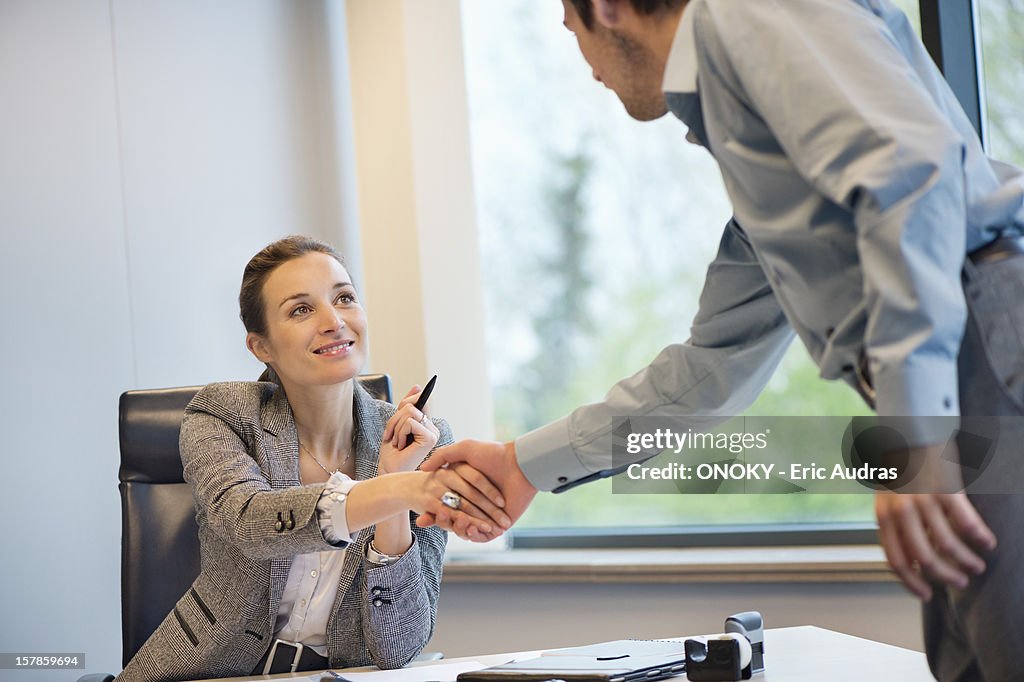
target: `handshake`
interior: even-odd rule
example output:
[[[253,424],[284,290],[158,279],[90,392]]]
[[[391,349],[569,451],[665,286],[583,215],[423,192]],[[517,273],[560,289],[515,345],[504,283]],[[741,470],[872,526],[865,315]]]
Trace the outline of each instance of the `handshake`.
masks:
[[[437,526],[453,532],[461,538],[476,542],[487,542],[500,536],[524,513],[538,491],[524,475],[517,462],[514,444],[482,441],[465,440],[437,450],[420,465],[420,470],[434,476],[444,472],[451,474],[444,480],[448,488],[438,499],[438,504],[427,508],[416,521],[419,527]]]

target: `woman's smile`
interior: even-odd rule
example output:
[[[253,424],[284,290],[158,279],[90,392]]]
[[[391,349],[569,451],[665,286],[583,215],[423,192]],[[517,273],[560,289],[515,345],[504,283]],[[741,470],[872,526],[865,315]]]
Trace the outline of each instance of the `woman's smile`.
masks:
[[[365,361],[367,319],[348,272],[334,257],[315,251],[285,262],[270,273],[263,286],[263,299],[266,303],[266,333],[249,335],[250,346],[261,361],[272,365],[286,389],[293,391],[300,386],[317,386],[338,385],[358,375]]]
[[[319,347],[312,352],[323,357],[337,357],[342,356],[347,357],[355,344],[355,340],[349,339],[329,343]]]

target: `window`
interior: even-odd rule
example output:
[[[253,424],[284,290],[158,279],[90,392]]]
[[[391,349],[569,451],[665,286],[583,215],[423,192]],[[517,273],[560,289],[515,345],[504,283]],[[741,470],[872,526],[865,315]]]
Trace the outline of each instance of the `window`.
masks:
[[[1020,46],[1020,37],[1024,32],[1024,3],[1020,0],[979,0],[980,28],[988,130],[989,152],[994,158],[1019,165],[1024,165],[1024,112],[1021,105],[1021,94],[1024,90],[1024,58]]]
[[[707,265],[712,258],[731,210],[715,162],[704,150],[684,142],[685,128],[670,115],[650,124],[630,120],[612,92],[596,86],[572,36],[562,26],[561,3],[531,0],[469,1],[462,4],[474,171],[485,278],[487,340],[498,438],[510,438],[562,416],[581,404],[598,399],[618,380],[640,370],[667,344],[686,340]],[[517,528],[629,526],[664,528],[695,525],[873,521],[871,495],[612,495],[609,481],[582,486],[560,496],[540,495]],[[868,413],[858,397],[844,385],[824,382],[798,341],[750,413],[765,415],[855,415]],[[898,2],[919,26],[915,0]]]

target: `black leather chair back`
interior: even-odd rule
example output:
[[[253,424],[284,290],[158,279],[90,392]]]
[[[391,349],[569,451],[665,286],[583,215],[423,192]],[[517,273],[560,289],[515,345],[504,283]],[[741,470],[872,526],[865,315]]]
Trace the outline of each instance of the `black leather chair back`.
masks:
[[[189,486],[184,482],[178,443],[184,408],[201,387],[192,387],[131,391],[122,394],[119,405],[120,466],[119,487],[122,505],[122,619],[123,661],[125,665],[148,638],[198,575],[200,566],[198,535],[193,498]],[[359,376],[362,386],[375,398],[391,401],[390,379],[386,374]]]

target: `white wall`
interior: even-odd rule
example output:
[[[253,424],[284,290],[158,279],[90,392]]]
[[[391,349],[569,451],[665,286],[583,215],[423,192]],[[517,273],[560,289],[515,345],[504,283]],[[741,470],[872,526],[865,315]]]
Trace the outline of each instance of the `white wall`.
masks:
[[[0,341],[5,387],[1,412],[5,476],[0,484],[0,538],[5,551],[0,597],[6,616],[0,624],[0,650],[86,652],[90,671],[120,669],[119,553],[120,517],[117,489],[116,404],[122,390],[254,377],[261,368],[245,353],[235,297],[245,261],[267,242],[291,232],[303,232],[359,249],[343,231],[355,215],[350,141],[344,7],[340,2],[130,0],[1,0],[0,11],[0,309],[3,319]]]
[[[9,2],[0,5],[0,219],[4,244],[0,252],[0,308],[4,317],[0,339],[6,381],[0,419],[5,475],[0,486],[0,517],[7,519],[0,531],[5,554],[0,593],[8,617],[2,619],[0,640],[5,651],[46,651],[89,652],[93,663],[109,667],[117,664],[119,523],[116,490],[116,396],[133,384],[135,352],[129,297],[110,27],[106,1],[77,3]]]

